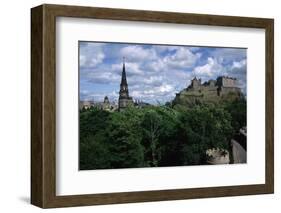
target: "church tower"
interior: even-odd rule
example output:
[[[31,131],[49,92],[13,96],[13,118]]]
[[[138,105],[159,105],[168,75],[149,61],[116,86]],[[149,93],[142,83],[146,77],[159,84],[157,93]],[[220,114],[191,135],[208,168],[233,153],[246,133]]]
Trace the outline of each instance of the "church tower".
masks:
[[[125,62],[124,57],[123,59],[123,65],[121,81],[120,85],[119,98],[119,110],[121,110],[125,108],[130,105],[133,105],[133,102],[132,97],[129,96],[129,93],[127,81],[126,77]]]

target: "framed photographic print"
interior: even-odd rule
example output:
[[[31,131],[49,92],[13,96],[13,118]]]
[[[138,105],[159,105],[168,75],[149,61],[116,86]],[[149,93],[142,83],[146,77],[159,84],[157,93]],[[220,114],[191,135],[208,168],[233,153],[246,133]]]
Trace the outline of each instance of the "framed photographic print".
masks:
[[[191,14],[57,5],[42,5],[31,9],[31,88],[32,123],[31,160],[31,203],[42,208],[169,200],[273,193],[274,189],[274,57],[274,23],[272,19]]]

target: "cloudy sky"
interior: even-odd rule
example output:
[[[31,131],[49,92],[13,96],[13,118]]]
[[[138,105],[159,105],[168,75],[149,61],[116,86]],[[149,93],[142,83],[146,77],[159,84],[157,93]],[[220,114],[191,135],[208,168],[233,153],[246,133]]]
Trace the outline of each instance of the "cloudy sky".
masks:
[[[125,56],[127,80],[129,87],[129,94],[135,100],[141,100],[152,104],[159,103],[164,103],[173,99],[176,93],[187,87],[190,83],[191,79],[195,77],[201,78],[203,82],[212,79],[216,79],[218,76],[225,75],[238,78],[238,85],[246,94],[246,49],[185,46],[151,45],[137,44],[111,43],[83,42],[79,41],[80,100],[87,100],[102,101],[104,96],[108,96],[111,101],[117,101],[120,86],[123,58]]]

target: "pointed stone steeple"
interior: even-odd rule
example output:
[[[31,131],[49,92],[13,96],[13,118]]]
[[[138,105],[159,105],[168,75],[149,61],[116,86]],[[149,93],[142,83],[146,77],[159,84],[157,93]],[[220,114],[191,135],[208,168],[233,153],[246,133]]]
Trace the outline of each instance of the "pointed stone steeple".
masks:
[[[129,97],[128,83],[127,84],[126,73],[125,63],[125,59],[123,56],[123,65],[121,81],[120,85],[119,98],[119,110],[127,107],[128,105],[133,103],[132,99],[133,98]]]
[[[126,76],[125,63],[125,59],[123,56],[123,65],[122,74],[120,86],[119,97],[119,99],[122,98],[120,99],[125,98],[129,98],[129,94],[127,81]]]
[[[126,86],[127,87],[128,86],[126,77],[125,64],[125,59],[123,56],[123,64],[122,75],[121,82],[120,86]]]

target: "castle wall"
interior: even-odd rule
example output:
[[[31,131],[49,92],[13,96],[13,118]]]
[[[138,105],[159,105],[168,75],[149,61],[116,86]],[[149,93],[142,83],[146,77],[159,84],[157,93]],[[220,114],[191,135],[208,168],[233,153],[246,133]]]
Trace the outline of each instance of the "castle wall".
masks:
[[[235,85],[235,80],[234,79],[224,78],[223,81],[223,86],[226,87],[234,87]]]
[[[202,85],[198,85],[194,87],[194,84],[193,84],[176,95],[176,97],[174,100],[174,104],[189,105],[191,105],[199,103],[219,103],[219,102],[228,100],[231,101],[236,100],[236,99],[241,97],[242,94],[241,89],[235,86],[235,80],[236,79],[232,78],[219,77],[216,81],[210,81]]]
[[[195,89],[187,90],[183,91],[178,95],[176,96],[175,101],[174,99],[175,104],[180,104],[187,105],[195,103],[206,102],[215,102],[219,101],[220,97],[217,94],[217,88],[215,87],[210,88],[204,87],[200,87],[202,88],[197,90]]]
[[[241,91],[241,89],[236,87],[224,87],[222,88],[221,89],[220,94],[223,95],[231,93],[240,93]]]
[[[217,86],[222,87],[236,87],[236,80],[235,78],[223,77],[219,77],[217,80]]]

